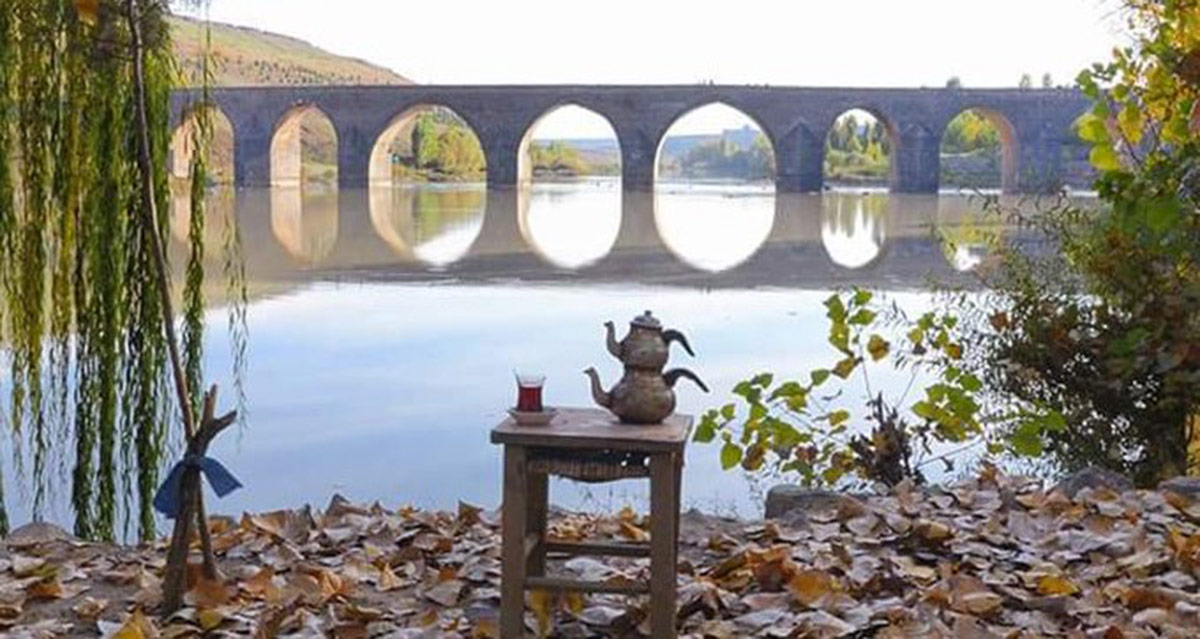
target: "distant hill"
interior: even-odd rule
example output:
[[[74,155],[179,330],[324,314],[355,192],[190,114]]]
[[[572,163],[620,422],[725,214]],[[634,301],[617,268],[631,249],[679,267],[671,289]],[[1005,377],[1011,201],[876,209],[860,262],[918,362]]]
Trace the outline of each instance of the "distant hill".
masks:
[[[212,62],[214,69],[214,86],[310,85],[331,84],[413,84],[410,80],[388,69],[357,59],[332,54],[299,39],[250,28],[211,22]],[[196,82],[199,76],[201,55],[205,42],[204,22],[184,17],[174,16],[169,19],[177,59],[190,80]]]

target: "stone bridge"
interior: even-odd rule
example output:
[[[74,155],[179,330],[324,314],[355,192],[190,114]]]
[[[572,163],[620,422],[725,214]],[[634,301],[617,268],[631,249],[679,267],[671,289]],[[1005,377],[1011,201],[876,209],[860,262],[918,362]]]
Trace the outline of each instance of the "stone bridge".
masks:
[[[234,172],[237,185],[264,186],[299,176],[299,115],[314,108],[325,114],[336,132],[339,184],[360,189],[374,179],[390,179],[389,141],[421,107],[449,107],[472,127],[484,150],[489,188],[515,188],[530,171],[525,160],[530,132],[541,117],[560,106],[576,105],[598,113],[610,122],[620,145],[623,188],[637,192],[654,186],[659,149],[670,124],[697,107],[719,102],[740,110],[759,125],[774,147],[777,168],[776,187],[781,192],[816,192],[824,186],[822,166],[827,133],[839,116],[852,108],[868,111],[883,123],[891,141],[892,191],[925,194],[939,189],[941,138],[948,122],[964,110],[973,109],[996,125],[1002,139],[1002,181],[1005,192],[1040,192],[1067,182],[1086,153],[1076,141],[1071,125],[1089,107],[1086,98],[1076,90],[807,88],[721,85],[601,86],[570,85],[462,86],[415,85],[411,86],[355,86],[228,88],[211,90],[211,99],[232,125],[234,137]],[[194,91],[178,91],[173,96],[173,126],[185,125],[200,96]]]

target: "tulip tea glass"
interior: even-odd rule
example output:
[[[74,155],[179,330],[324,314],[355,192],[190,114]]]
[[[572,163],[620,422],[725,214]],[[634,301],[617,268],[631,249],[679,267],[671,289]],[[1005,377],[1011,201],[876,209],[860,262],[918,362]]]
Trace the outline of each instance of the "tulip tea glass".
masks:
[[[545,375],[521,373],[515,373],[518,387],[518,397],[516,410],[523,412],[540,412],[544,410],[542,398],[542,391],[545,380]]]

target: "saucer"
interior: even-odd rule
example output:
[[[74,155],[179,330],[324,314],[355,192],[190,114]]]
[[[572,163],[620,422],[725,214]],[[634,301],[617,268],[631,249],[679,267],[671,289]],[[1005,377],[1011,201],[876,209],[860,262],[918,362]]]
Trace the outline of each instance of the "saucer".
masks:
[[[546,407],[543,411],[537,412],[533,412],[519,411],[514,408],[509,408],[508,412],[518,425],[527,426],[543,426],[549,424],[557,413],[556,409],[552,407]]]

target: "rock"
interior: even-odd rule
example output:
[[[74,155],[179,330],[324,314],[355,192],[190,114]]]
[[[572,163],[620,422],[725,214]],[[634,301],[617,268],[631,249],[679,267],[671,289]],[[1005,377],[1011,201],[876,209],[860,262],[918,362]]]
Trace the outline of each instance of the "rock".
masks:
[[[56,541],[70,541],[76,538],[60,527],[53,524],[42,522],[33,522],[13,530],[5,540],[9,547],[26,547]]]
[[[1108,489],[1118,493],[1122,493],[1133,490],[1134,486],[1131,480],[1121,474],[1098,467],[1092,466],[1076,472],[1069,475],[1054,486],[1053,490],[1061,492],[1073,500],[1077,493],[1085,488],[1096,489]]]
[[[1183,476],[1169,479],[1164,481],[1159,484],[1159,491],[1170,491],[1184,496],[1191,500],[1195,500],[1200,499],[1200,477],[1181,477]]]
[[[835,510],[839,520],[848,520],[866,513],[868,509],[863,503],[854,497],[833,491],[805,488],[793,485],[784,484],[772,487],[768,492],[765,505],[765,519],[778,519],[795,512],[807,514],[813,511]]]

